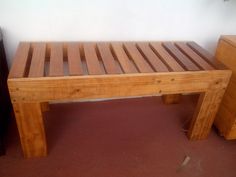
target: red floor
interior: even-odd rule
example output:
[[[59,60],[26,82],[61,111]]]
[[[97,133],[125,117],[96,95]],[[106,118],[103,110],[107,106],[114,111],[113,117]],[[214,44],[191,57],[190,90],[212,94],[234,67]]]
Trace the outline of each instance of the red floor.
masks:
[[[119,100],[96,102],[78,103],[51,105],[51,111],[46,113],[46,125],[48,141],[49,153],[48,157],[35,159],[23,159],[18,137],[15,126],[12,125],[8,139],[7,148],[7,155],[0,158],[0,177],[65,177],[173,177],[177,176],[186,177],[236,177],[236,141],[226,141],[217,135],[215,131],[212,131],[208,139],[201,141],[188,141],[184,131],[184,126],[192,116],[196,100],[189,97],[184,97],[180,104],[176,105],[163,105],[159,97],[152,97],[150,98],[142,98]],[[180,170],[177,170],[186,156],[192,158],[187,165]]]

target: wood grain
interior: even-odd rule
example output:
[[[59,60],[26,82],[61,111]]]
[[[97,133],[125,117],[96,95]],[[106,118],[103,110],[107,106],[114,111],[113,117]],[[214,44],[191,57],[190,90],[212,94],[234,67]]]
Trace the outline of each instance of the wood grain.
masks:
[[[231,76],[231,71],[227,69],[214,69],[214,61],[211,65],[207,60],[205,54],[202,54],[203,49],[191,44],[184,45],[178,43],[174,44],[165,44],[164,48],[162,42],[85,42],[50,42],[37,44],[35,43],[22,43],[18,48],[8,81],[8,86],[15,113],[23,150],[26,157],[33,157],[46,156],[47,150],[42,113],[49,109],[48,103],[52,101],[61,101],[106,98],[114,98],[136,96],[149,96],[164,95],[163,99],[172,103],[176,101],[180,94],[193,93],[201,93],[197,108],[194,115],[189,129],[188,136],[191,140],[203,139],[206,138],[210,130],[220,103]],[[49,75],[43,74],[44,62],[50,57]],[[63,64],[68,62],[69,75],[65,74]],[[236,94],[229,92],[227,96],[236,97]],[[236,77],[235,83],[231,84],[228,88],[234,88],[236,84]],[[82,61],[86,61],[86,65],[82,64]],[[88,68],[88,74],[84,71]],[[229,59],[231,65],[233,60]],[[229,99],[225,99],[227,104]]]
[[[19,78],[24,77],[26,69],[27,62],[29,58],[30,54],[30,43],[27,43],[21,42],[18,47],[14,58],[13,61],[14,61],[11,68],[9,75],[9,78]]]
[[[76,76],[58,77],[52,78],[48,77],[44,78],[24,79],[8,79],[8,85],[12,100],[23,102],[36,101],[45,102],[54,100],[77,99],[107,98],[129,96],[155,95],[158,94],[193,93],[200,92],[204,92],[209,89],[213,89],[226,88],[231,74],[231,72],[227,70],[219,71],[212,71],[186,72],[151,73],[141,74],[134,74],[90,76]]]
[[[68,43],[67,47],[68,63],[69,71],[69,75],[81,75],[83,74],[83,70],[80,54],[79,44],[77,43]]]
[[[17,125],[19,132],[24,155],[26,158],[46,156],[47,154],[47,148],[45,135],[44,126],[40,103],[14,103],[13,106],[15,114]]]
[[[121,66],[123,71],[126,73],[135,73],[139,72],[137,70],[128,57],[126,53],[123,48],[123,44],[118,42],[115,42],[111,44],[111,49],[114,54],[119,62]]]
[[[33,50],[32,59],[29,72],[29,76],[27,77],[43,77],[44,75],[44,66],[45,62],[46,48],[46,44],[44,43],[37,43],[33,44]]]
[[[200,97],[192,120],[190,126],[188,133],[189,138],[192,140],[204,139],[208,136],[210,131],[216,115],[222,99],[225,91],[225,89],[221,89],[217,90],[211,90],[200,94]]]
[[[172,42],[166,42],[162,44],[166,47],[166,48],[177,60],[178,61],[179,61],[184,68],[189,71],[195,71],[200,70],[193,62],[179,51],[177,47],[176,48]]]
[[[138,50],[135,44],[135,43],[130,42],[128,43],[124,43],[124,46],[126,50],[128,56],[133,60],[136,65],[138,69],[141,73],[149,73],[153,72],[153,71],[151,67],[143,57]]]
[[[114,56],[113,58],[110,48],[110,45],[108,43],[104,43],[104,42],[102,43],[98,43],[97,46],[101,56],[101,58],[103,61],[105,69],[108,74],[118,74],[120,73],[118,68],[115,62]]]
[[[220,62],[212,55],[207,51],[205,50],[196,43],[194,42],[187,42],[187,45],[192,48],[195,52],[203,58],[210,64],[216,68],[219,69],[227,69],[224,64],[223,64]]]
[[[208,63],[201,57],[197,54],[187,45],[186,44],[185,42],[178,42],[176,43],[175,43],[180,50],[186,55],[193,60],[196,65],[202,69],[207,70],[211,70],[216,69]]]
[[[138,43],[137,45],[140,52],[141,53],[142,53],[144,57],[145,55],[146,61],[147,59],[154,69],[155,71],[162,72],[168,72],[168,69],[162,61],[152,50],[149,45],[149,43]]]
[[[227,139],[236,139],[236,111],[235,107],[236,101],[236,64],[235,60],[236,56],[236,45],[235,36],[222,36],[219,41],[218,44],[216,52],[216,58],[220,61],[226,66],[231,69],[233,73],[229,84],[227,88],[226,92],[222,101],[222,104],[217,115],[215,122],[215,124],[221,134]]]
[[[60,43],[52,43],[51,46],[50,57],[50,61],[49,76],[63,76],[64,74],[63,56],[63,45]]]
[[[179,71],[185,71],[183,67],[167,52],[162,45],[162,43],[160,42],[153,42],[151,43],[150,44],[150,45],[154,52],[164,60],[167,65],[171,70],[176,72]]]
[[[83,45],[84,49],[84,53],[86,61],[88,68],[88,70],[89,74],[94,75],[98,75],[103,74],[103,72],[100,65],[98,57],[96,53],[95,44],[93,43],[86,43]]]

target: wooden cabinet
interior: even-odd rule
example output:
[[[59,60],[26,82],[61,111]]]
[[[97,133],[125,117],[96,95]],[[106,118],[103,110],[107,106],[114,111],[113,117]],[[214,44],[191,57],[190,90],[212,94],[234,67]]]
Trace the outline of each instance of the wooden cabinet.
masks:
[[[227,139],[236,139],[236,35],[230,35],[226,36],[221,36],[220,40],[219,40],[217,49],[216,54],[217,59],[219,60],[232,70],[232,76],[229,84],[225,94],[216,118],[215,123],[216,127],[218,128],[220,133]]]

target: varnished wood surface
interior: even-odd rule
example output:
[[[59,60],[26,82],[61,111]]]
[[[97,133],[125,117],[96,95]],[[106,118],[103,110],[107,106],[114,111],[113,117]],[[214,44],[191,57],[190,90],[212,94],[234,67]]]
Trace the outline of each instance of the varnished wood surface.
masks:
[[[47,152],[47,148],[45,134],[44,128],[43,117],[41,108],[41,104],[37,103],[14,103],[13,106],[15,114],[17,124],[19,133],[20,135],[22,147],[24,154],[26,158],[35,157],[46,156]]]
[[[49,76],[62,76],[64,75],[64,71],[63,56],[63,48],[62,44],[58,43],[52,43],[51,48],[50,55]]]
[[[236,139],[236,111],[235,107],[236,103],[236,35],[229,35],[227,36],[222,36],[219,41],[217,49],[216,54],[217,59],[226,65],[227,67],[231,69],[233,73],[229,84],[225,94],[220,108],[215,121],[215,124],[221,134],[222,135],[227,139]]]
[[[165,95],[164,99],[170,103],[177,102],[180,94],[185,93],[202,93],[188,132],[188,137],[193,140],[205,139],[209,133],[222,97],[227,86],[232,72],[229,70],[206,51],[194,42],[64,42],[30,43],[26,42],[20,44],[15,56],[14,61],[8,81],[8,85],[15,112],[23,150],[26,157],[32,157],[45,156],[47,151],[45,135],[42,116],[42,112],[48,110],[48,102],[55,101],[75,100],[105,98],[114,98],[136,96]],[[50,67],[45,67],[47,62]],[[36,133],[37,138],[32,138]]]
[[[34,77],[47,77],[75,75],[92,75],[115,74],[144,73],[187,71],[216,70],[225,68],[217,61],[215,61],[214,57],[194,42],[83,42],[45,42],[22,42],[18,47],[9,77],[11,78]],[[47,62],[49,62],[49,68],[45,67]]]

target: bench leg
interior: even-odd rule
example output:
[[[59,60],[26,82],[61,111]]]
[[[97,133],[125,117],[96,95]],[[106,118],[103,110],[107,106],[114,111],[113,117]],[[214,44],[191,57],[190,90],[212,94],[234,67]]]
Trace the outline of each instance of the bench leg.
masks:
[[[46,156],[47,154],[47,148],[45,135],[44,126],[43,120],[41,103],[14,103],[13,106],[18,129],[20,135],[21,143],[24,155],[26,158]]]
[[[172,94],[168,95],[164,95],[162,96],[162,100],[164,103],[165,104],[175,104],[179,103],[181,96],[181,94]]]
[[[221,89],[223,90],[208,91],[204,93],[201,93],[198,102],[195,112],[188,131],[188,136],[190,140],[199,140],[207,138],[208,135],[210,131],[215,118],[217,112],[221,101],[223,97],[225,90]]]

